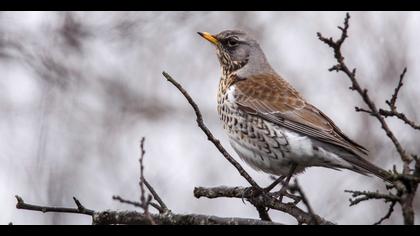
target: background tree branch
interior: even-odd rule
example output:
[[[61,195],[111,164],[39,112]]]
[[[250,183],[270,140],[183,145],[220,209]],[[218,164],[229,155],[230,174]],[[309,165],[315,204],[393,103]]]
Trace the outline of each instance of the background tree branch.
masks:
[[[401,173],[394,170],[394,175],[393,182],[389,188],[397,191],[396,195],[391,193],[385,194],[381,194],[376,192],[360,191],[349,191],[356,199],[350,200],[351,206],[371,199],[383,199],[387,202],[391,202],[389,210],[385,216],[376,223],[380,223],[385,219],[389,218],[393,211],[395,203],[398,202],[402,208],[402,212],[405,224],[414,224],[414,217],[413,202],[417,189],[419,183],[416,179],[420,176],[420,166],[419,161],[416,155],[409,154],[391,130],[385,119],[386,117],[395,116],[409,125],[414,129],[418,129],[418,125],[414,122],[407,119],[406,115],[397,111],[396,104],[399,92],[403,85],[403,80],[407,70],[405,67],[400,76],[399,81],[390,100],[386,102],[391,110],[379,109],[370,97],[367,90],[360,85],[356,76],[356,68],[351,70],[345,63],[345,59],[341,51],[342,46],[345,40],[348,36],[350,14],[348,12],[345,18],[343,27],[338,27],[341,32],[341,37],[337,40],[325,37],[320,33],[316,33],[319,39],[333,49],[334,54],[337,64],[330,68],[329,71],[343,72],[351,82],[350,89],[357,92],[362,98],[368,109],[356,107],[356,111],[366,113],[376,118],[387,136],[391,140],[399,154],[400,158],[403,163],[403,169]],[[410,169],[410,164],[414,161],[415,164],[414,170]]]

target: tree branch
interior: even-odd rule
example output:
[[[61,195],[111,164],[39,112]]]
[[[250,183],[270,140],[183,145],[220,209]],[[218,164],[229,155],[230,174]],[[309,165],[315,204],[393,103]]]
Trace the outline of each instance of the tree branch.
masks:
[[[219,187],[214,187],[210,188],[198,187],[194,188],[194,195],[196,198],[205,197],[210,199],[215,198],[225,197],[232,198],[246,199],[254,205],[263,205],[271,209],[280,210],[278,211],[284,212],[292,216],[297,220],[299,224],[314,224],[313,218],[314,216],[319,224],[325,224],[329,225],[334,223],[330,222],[315,214],[311,214],[303,211],[294,204],[290,203],[283,203],[279,201],[275,198],[273,194],[269,193],[256,195],[251,191],[247,188],[241,187],[231,187],[221,186]]]
[[[395,201],[391,203],[388,211],[387,214],[378,221],[373,224],[375,225],[380,225],[384,220],[389,219],[394,210],[394,207],[397,202]]]
[[[312,219],[311,219],[313,224],[319,225],[321,223],[318,221],[319,217],[316,217],[316,215],[313,210],[313,209],[310,204],[308,199],[307,199],[306,195],[299,184],[298,183],[297,179],[295,179],[295,181],[293,185],[289,185],[289,188],[292,193],[296,191],[298,192],[304,205],[305,205],[307,209],[309,214],[311,215]]]
[[[121,203],[128,204],[133,206],[142,208],[142,204],[139,202],[129,200],[125,199],[120,196],[116,195],[115,194],[112,198],[112,199],[120,202]],[[148,203],[162,214],[164,211],[159,205],[153,202]]]
[[[353,198],[356,198],[354,199],[350,199],[350,206],[352,206],[356,205],[361,202],[364,201],[372,199],[382,199],[386,202],[396,202],[400,201],[400,197],[390,194],[384,194],[377,192],[361,191],[345,190],[345,192],[351,193]]]
[[[206,126],[203,121],[202,115],[197,105],[185,89],[166,72],[162,72],[163,76],[181,92],[187,100],[192,107],[195,113],[197,123],[200,128],[206,135],[209,141],[212,142],[225,158],[227,160],[237,169],[241,176],[243,176],[254,188],[262,190],[258,185],[251,177],[242,167],[225,149],[221,144],[219,140],[215,138],[208,128]]]
[[[74,201],[77,207],[77,208],[56,207],[42,206],[30,204],[25,203],[23,199],[20,196],[16,195],[15,197],[17,200],[16,208],[19,209],[30,210],[35,211],[39,211],[44,213],[49,212],[73,213],[78,214],[83,214],[93,216],[94,212],[95,211],[86,208],[81,204],[79,200],[74,197],[73,198]]]
[[[344,57],[341,52],[341,47],[344,41],[348,36],[347,31],[348,31],[350,15],[347,12],[344,22],[344,27],[338,27],[342,32],[340,39],[335,41],[331,38],[325,38],[318,31],[317,35],[319,39],[333,49],[337,64],[330,68],[329,71],[343,72],[350,80],[352,84],[350,89],[358,92],[367,106],[369,110],[356,107],[356,111],[360,112],[364,112],[375,117],[381,125],[381,127],[394,145],[403,163],[403,170],[401,175],[394,169],[394,175],[391,179],[393,182],[390,189],[394,188],[398,190],[397,196],[390,194],[384,194],[362,191],[347,191],[353,193],[353,197],[359,197],[354,200],[350,199],[351,205],[355,205],[362,201],[373,199],[383,199],[386,201],[391,201],[391,205],[387,215],[377,223],[381,223],[384,219],[389,218],[392,213],[396,201],[401,205],[405,224],[414,224],[414,217],[413,202],[419,182],[416,180],[420,175],[420,164],[418,158],[414,155],[409,155],[392,132],[385,120],[387,116],[395,116],[411,126],[413,129],[419,129],[418,125],[407,119],[403,113],[397,112],[396,103],[399,91],[403,85],[403,80],[407,70],[405,67],[401,75],[397,86],[395,89],[390,101],[386,101],[391,110],[387,111],[383,109],[378,109],[368,94],[368,90],[361,87],[356,77],[356,69],[350,70],[344,62]],[[415,163],[415,168],[413,172],[409,166],[414,159]]]
[[[403,80],[405,75],[407,71],[407,68],[404,68],[404,69],[400,76],[399,81],[396,88],[395,87],[394,93],[389,101],[387,99],[386,103],[390,108],[390,110],[379,109],[379,113],[384,117],[396,117],[412,127],[414,129],[420,130],[420,125],[416,124],[417,123],[413,121],[408,119],[405,114],[397,111],[396,101],[397,101],[399,91],[403,85]]]
[[[280,225],[282,224],[273,222],[254,219],[240,218],[232,217],[226,218],[213,216],[194,214],[188,214],[184,215],[180,214],[174,214],[170,212],[166,212],[165,214],[150,214],[154,222],[159,225]],[[147,225],[151,223],[144,214],[134,211],[125,211],[121,212],[117,211],[105,211],[103,212],[95,213],[93,217],[93,224],[104,225],[117,224],[140,225]]]

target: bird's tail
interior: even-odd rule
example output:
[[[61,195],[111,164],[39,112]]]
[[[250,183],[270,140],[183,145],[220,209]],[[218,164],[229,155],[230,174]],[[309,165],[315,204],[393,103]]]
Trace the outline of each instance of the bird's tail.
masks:
[[[376,176],[387,182],[392,183],[392,174],[389,172],[371,163],[363,158],[359,156],[345,156],[347,155],[341,157],[347,161],[347,162],[351,164],[351,167],[347,168],[348,169],[359,173],[365,175],[369,175],[371,174]]]

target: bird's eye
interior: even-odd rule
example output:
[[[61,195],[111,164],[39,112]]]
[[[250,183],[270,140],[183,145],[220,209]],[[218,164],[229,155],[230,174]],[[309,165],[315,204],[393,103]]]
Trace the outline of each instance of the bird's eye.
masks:
[[[234,39],[235,38],[231,38],[227,40],[227,44],[229,47],[233,47],[238,45],[238,40]]]

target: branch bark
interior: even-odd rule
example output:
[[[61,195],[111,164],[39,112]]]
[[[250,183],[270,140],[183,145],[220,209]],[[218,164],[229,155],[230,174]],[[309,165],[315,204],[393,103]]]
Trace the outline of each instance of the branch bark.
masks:
[[[175,214],[168,212],[164,214],[150,214],[151,217],[156,224],[161,225],[280,225],[282,224],[273,222],[254,219],[241,218],[231,217],[226,218],[214,216],[194,214]],[[151,224],[149,220],[144,214],[134,211],[106,211],[102,212],[96,213],[93,216],[93,224],[101,225],[118,224],[141,225],[146,225]]]
[[[250,191],[249,188],[241,187],[232,187],[221,186],[217,187],[208,188],[200,187],[196,187],[194,190],[194,195],[196,198],[205,197],[210,199],[223,197],[232,198],[246,199],[250,202],[255,205],[263,205],[271,209],[280,210],[278,211],[284,212],[292,216],[297,220],[299,224],[312,224],[317,223],[325,225],[330,225],[335,224],[315,214],[311,214],[306,212],[299,208],[293,203],[283,203],[279,201],[270,193],[264,194],[254,195],[253,191]],[[316,218],[315,223],[313,218]]]

